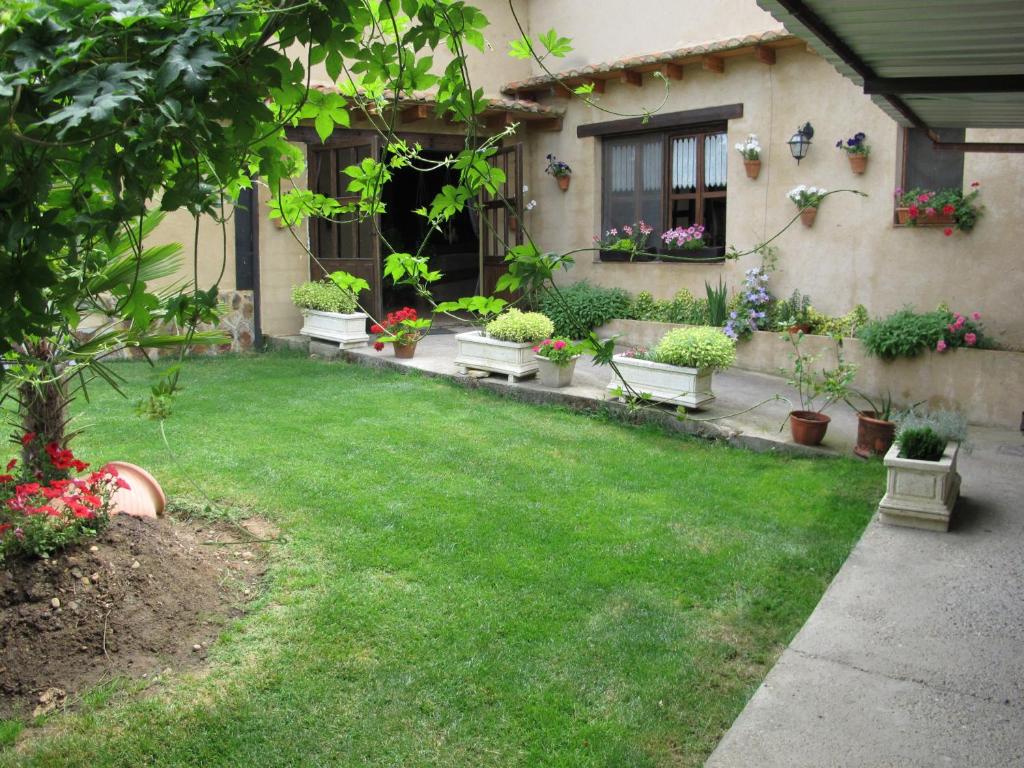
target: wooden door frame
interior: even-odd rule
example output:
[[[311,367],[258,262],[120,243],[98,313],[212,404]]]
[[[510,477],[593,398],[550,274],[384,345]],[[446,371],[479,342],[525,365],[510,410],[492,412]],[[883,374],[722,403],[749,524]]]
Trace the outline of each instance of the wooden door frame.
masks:
[[[523,204],[524,143],[501,145],[491,163],[503,155],[512,154],[515,172],[514,179],[506,175],[506,181],[503,187],[504,199],[489,195],[485,191],[481,191],[478,201],[480,213],[479,234],[479,242],[480,254],[478,287],[481,295],[492,295],[496,292],[490,282],[496,283],[498,275],[492,282],[487,274],[501,268],[505,254],[488,254],[491,233],[488,228],[493,226],[500,231],[500,242],[510,245],[522,245],[524,241],[522,220]],[[516,218],[518,226],[513,230],[509,225],[510,217]],[[506,206],[506,201],[511,208],[511,213]],[[495,241],[499,239],[495,233]],[[510,164],[504,164],[507,169]]]

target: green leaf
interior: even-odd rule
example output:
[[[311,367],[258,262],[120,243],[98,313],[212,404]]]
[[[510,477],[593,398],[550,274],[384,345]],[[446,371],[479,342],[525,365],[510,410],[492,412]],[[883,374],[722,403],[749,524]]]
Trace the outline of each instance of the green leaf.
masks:
[[[370,286],[366,280],[355,276],[347,272],[338,270],[328,275],[334,284],[357,295],[362,292],[370,290]]]
[[[562,37],[558,36],[554,29],[550,29],[549,31],[540,35],[538,39],[551,55],[561,58],[573,50],[570,38]]]
[[[509,46],[510,47],[509,54],[511,57],[519,59],[530,59],[533,55],[533,49],[531,43],[527,37],[521,37],[517,40],[510,41]]]

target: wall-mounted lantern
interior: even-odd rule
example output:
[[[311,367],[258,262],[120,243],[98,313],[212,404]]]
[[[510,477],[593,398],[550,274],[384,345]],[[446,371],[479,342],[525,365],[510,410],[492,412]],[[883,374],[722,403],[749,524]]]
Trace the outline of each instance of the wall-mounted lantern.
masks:
[[[803,127],[798,128],[788,142],[789,147],[792,155],[798,162],[806,156],[814,133],[814,129],[808,121]]]

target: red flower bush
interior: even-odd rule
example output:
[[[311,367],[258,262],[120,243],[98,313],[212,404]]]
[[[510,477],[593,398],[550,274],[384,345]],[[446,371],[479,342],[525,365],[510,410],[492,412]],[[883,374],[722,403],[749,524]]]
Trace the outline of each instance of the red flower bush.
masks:
[[[72,450],[50,443],[43,447],[51,466],[35,473],[37,477],[21,479],[11,473],[17,469],[17,460],[13,459],[6,465],[7,473],[0,476],[0,562],[15,555],[46,556],[87,536],[95,535],[108,523],[113,493],[119,488],[128,488],[128,484],[109,466],[83,476],[89,465],[75,457]],[[29,446],[36,438],[35,434],[27,433],[20,438],[22,446]],[[78,477],[69,477],[69,469],[79,473]]]
[[[419,319],[416,309],[409,307],[405,307],[394,312],[388,313],[383,324],[375,324],[371,326],[370,332],[383,335],[373,345],[377,351],[381,351],[387,342],[404,346],[414,344],[423,338],[433,322],[429,319]]]

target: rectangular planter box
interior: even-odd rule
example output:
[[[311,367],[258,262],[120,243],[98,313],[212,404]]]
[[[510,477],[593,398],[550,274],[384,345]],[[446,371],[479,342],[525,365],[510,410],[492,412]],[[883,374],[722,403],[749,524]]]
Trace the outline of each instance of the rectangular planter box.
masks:
[[[877,508],[882,520],[889,524],[939,531],[947,531],[953,509],[959,495],[961,478],[956,469],[959,443],[949,442],[939,461],[914,460],[899,457],[899,446],[894,444],[885,455],[884,463],[887,468],[887,491]]]
[[[535,343],[519,343],[503,341],[485,336],[482,331],[473,331],[456,335],[457,351],[455,362],[461,374],[466,374],[468,370],[479,370],[506,375],[510,382],[537,373],[538,367],[533,350]]]
[[[944,228],[954,226],[954,219],[953,215],[946,215],[938,213],[934,216],[928,216],[922,211],[913,224],[910,224],[909,208],[903,208],[901,207],[896,209],[897,213],[897,221],[902,226],[906,226],[932,228]]]
[[[367,345],[369,338],[366,329],[367,314],[361,313],[344,314],[303,309],[304,324],[300,333],[315,339],[332,341],[336,341],[342,349],[358,348]]]
[[[650,395],[654,401],[680,405],[690,408],[698,408],[716,399],[711,390],[712,370],[674,366],[615,354],[613,359],[624,379],[636,393]],[[625,399],[622,383],[613,373],[613,378],[607,388],[610,395]]]

